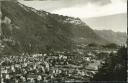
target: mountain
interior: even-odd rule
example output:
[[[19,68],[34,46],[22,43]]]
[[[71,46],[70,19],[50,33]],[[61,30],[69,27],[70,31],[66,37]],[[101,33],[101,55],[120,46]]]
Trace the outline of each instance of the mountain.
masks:
[[[94,29],[101,30],[105,30],[103,29],[108,30],[112,30],[118,32],[126,32],[127,30],[127,14],[125,13],[121,13],[123,14],[119,14],[104,16],[91,18],[85,19],[81,19],[88,24],[88,25]]]
[[[82,44],[82,43],[86,44],[94,42],[97,43],[103,44],[107,43],[107,41],[97,35],[88,25],[83,22],[78,18],[69,17],[55,14],[53,14],[43,11],[36,10],[33,8],[28,7],[18,2],[6,1],[2,1],[1,3],[2,23],[1,27],[2,27],[2,39],[6,45],[8,49],[14,49],[18,52],[25,53],[29,53],[42,52],[42,50],[47,50],[52,49],[56,50],[71,49],[77,44]]]
[[[103,38],[104,38],[110,42],[115,43],[119,45],[123,45],[126,44],[127,38],[127,33],[123,32],[115,32],[111,30],[95,30],[96,34],[102,37]]]

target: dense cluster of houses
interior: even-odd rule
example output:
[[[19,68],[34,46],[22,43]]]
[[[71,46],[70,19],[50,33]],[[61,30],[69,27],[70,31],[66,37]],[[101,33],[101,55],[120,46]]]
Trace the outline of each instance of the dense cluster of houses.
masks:
[[[89,51],[86,50],[86,55],[85,53],[81,54],[78,52],[79,53],[75,55],[72,53],[68,53],[60,52],[44,54],[23,55],[19,56],[4,56],[0,57],[0,77],[1,83],[45,83],[52,82],[57,82],[59,83],[60,81],[64,82],[73,81],[89,81],[89,79],[93,77],[93,76],[98,70],[98,66],[100,65],[100,61],[102,60],[97,60],[97,54],[100,54],[98,50],[98,53],[97,50]]]
[[[33,54],[35,55],[15,56],[7,56],[0,58],[0,67],[1,73],[0,71],[1,77],[1,83],[39,83],[53,81],[58,81],[81,80],[89,80],[89,79],[94,73],[95,72],[90,72],[90,70],[86,70],[84,67],[84,63],[83,65],[79,63],[74,63],[78,61],[74,61],[74,56],[70,55],[67,56],[62,54]],[[85,58],[87,59],[82,59],[86,61],[86,62],[90,60],[89,58]]]

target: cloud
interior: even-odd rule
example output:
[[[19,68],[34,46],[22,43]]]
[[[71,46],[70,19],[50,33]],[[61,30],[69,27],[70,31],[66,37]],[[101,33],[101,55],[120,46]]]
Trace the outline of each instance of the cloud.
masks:
[[[111,3],[111,0],[90,0],[90,2],[98,5],[105,5]]]
[[[122,13],[126,13],[127,11],[127,3],[126,3],[121,0],[111,0],[111,3],[110,3],[106,5],[101,6],[96,4],[92,4],[95,3],[96,3],[96,2],[85,4],[87,5],[75,6],[67,8],[64,8],[57,10],[52,11],[52,13],[55,13],[68,16],[78,17],[83,18],[96,17],[110,15]],[[96,0],[98,1],[100,0]]]
[[[19,2],[30,7],[36,8],[38,10],[44,10],[50,12],[54,10],[61,9],[62,8],[69,7],[71,6],[67,4],[63,4],[62,1],[58,1],[54,0],[56,1],[50,1],[52,0],[48,1],[50,0],[46,0],[42,1],[21,1]]]
[[[62,8],[64,5],[65,7],[69,7],[69,6],[82,5],[84,4],[84,5],[88,3],[98,4],[97,5],[104,5],[109,3],[111,3],[111,0],[23,0],[23,1],[29,1],[28,3],[31,3],[31,2],[35,1],[36,3],[35,4],[38,2],[51,2],[51,3],[53,2],[54,3],[54,2],[57,2],[62,5]],[[53,4],[53,5],[58,5],[58,4]],[[50,3],[48,5],[49,5]],[[44,4],[44,5],[46,5]],[[26,2],[27,3],[27,2]]]
[[[85,5],[89,3],[91,3],[97,5],[105,5],[111,3],[111,1],[109,0],[19,0],[20,2],[28,6],[33,7],[39,10],[41,9],[46,11],[50,12],[54,10],[58,10],[63,8],[67,8],[77,6]]]
[[[22,3],[28,6],[35,8],[39,10],[43,10],[54,13],[64,15],[75,17],[85,18],[96,17],[110,15],[121,13],[126,13],[127,11],[127,0],[39,0],[41,1],[37,0],[32,0],[34,1],[19,1]]]

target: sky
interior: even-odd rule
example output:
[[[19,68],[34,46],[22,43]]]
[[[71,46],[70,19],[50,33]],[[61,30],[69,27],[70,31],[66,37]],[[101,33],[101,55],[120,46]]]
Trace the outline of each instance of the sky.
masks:
[[[74,17],[78,17],[82,19],[87,19],[92,18],[90,19],[97,17],[109,16],[110,15],[123,14],[121,13],[126,14],[127,12],[127,0],[32,0],[34,1],[30,0],[20,0],[20,2],[30,7],[36,8],[38,10],[44,10],[48,12],[54,13],[62,15]],[[89,23],[92,24],[94,23]],[[126,31],[126,26],[125,29]],[[93,28],[95,28],[94,26]]]
[[[83,18],[87,18],[94,17],[103,16],[117,14],[122,13],[126,13],[127,11],[127,0],[39,0],[41,1],[37,0],[32,0],[34,1],[21,1],[22,3],[27,5],[28,6],[33,7],[39,10],[43,10],[53,13],[55,13],[68,16]]]

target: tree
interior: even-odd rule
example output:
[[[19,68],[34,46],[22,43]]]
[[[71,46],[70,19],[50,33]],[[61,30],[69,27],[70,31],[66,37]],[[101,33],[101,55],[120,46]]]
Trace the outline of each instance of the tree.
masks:
[[[90,47],[95,47],[99,46],[95,43],[91,43],[87,45]]]
[[[123,47],[119,49],[117,55],[115,55],[112,53],[111,53],[109,58],[108,59],[107,58],[105,62],[101,67],[101,69],[100,67],[98,73],[94,75],[94,77],[90,80],[93,81],[125,81],[126,82],[127,77],[126,79],[127,74],[126,69],[127,71],[127,67],[126,63],[127,65],[126,61],[127,53],[127,48]]]
[[[118,48],[118,45],[114,43],[110,43],[108,44],[103,46],[103,47],[113,49]]]

